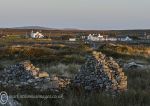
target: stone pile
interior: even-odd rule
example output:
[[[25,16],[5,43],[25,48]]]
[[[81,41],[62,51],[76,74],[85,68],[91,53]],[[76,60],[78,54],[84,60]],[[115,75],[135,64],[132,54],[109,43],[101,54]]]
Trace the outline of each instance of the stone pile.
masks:
[[[29,87],[27,88],[32,88],[43,91],[46,90],[55,90],[59,89],[64,88],[70,83],[70,80],[66,78],[64,78],[64,79],[55,75],[51,75],[51,76],[46,72],[42,71],[38,68],[37,68],[29,61],[25,61],[14,65],[12,65],[6,68],[2,71],[1,70],[0,77],[0,84],[4,87],[13,87],[11,86],[18,88],[24,88]]]
[[[113,93],[115,93],[127,90],[127,76],[124,75],[124,73],[117,63],[114,61],[112,57],[107,57],[103,54],[99,52],[93,52],[93,54],[92,56],[88,56],[86,57],[86,61],[84,65],[83,65],[79,71],[79,72],[75,77],[74,81],[73,82],[74,86],[78,88],[81,88],[87,91],[97,91],[95,90],[105,91]]]
[[[40,69],[35,67],[30,61],[26,61],[19,63],[8,67],[4,69],[4,72],[3,70],[0,76],[1,77],[0,79],[5,82],[10,83],[15,83],[19,82],[18,83],[22,82],[26,82],[31,79],[44,78],[49,77],[49,74],[46,72],[40,71]]]

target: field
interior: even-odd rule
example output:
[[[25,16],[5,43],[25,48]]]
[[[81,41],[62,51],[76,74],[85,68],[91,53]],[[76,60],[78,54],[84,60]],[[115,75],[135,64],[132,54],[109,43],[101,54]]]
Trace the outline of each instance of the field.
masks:
[[[85,57],[87,54],[91,54],[93,50],[90,46],[79,41],[78,42],[58,41],[52,41],[49,39],[32,39],[13,36],[8,37],[0,39],[0,70],[8,66],[24,60],[31,60],[32,63],[50,74],[55,74],[62,75],[73,78],[76,73],[77,73],[81,66],[85,61]],[[51,105],[56,106],[150,106],[150,71],[148,70],[140,71],[142,70],[133,71],[125,70],[125,74],[127,75],[128,79],[128,89],[126,92],[119,94],[115,96],[108,95],[102,92],[84,93],[78,95],[76,91],[75,92],[73,88],[68,91],[64,92],[63,99],[18,99],[19,102],[24,106],[32,105],[37,106],[47,106]],[[116,59],[120,58],[125,60],[134,59],[146,61],[149,65],[150,47],[129,46],[127,45],[105,45],[101,47],[96,51],[101,51],[107,55],[112,57]],[[26,92],[26,94],[38,94],[38,91],[34,92],[30,91]],[[9,91],[10,95],[12,93],[10,89]],[[45,92],[44,94],[49,94],[49,92]]]

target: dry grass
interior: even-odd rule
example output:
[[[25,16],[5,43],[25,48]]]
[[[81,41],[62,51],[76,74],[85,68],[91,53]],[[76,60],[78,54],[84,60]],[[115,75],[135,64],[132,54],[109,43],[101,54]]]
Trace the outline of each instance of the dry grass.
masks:
[[[63,75],[71,77],[73,77],[77,72],[80,67],[81,63],[83,63],[85,54],[87,54],[91,52],[91,50],[88,46],[84,45],[68,45],[64,44],[58,45],[53,45],[49,44],[48,46],[34,45],[24,45],[20,47],[13,47],[10,45],[17,41],[22,43],[29,42],[29,43],[34,42],[47,42],[45,41],[29,39],[15,38],[11,38],[9,39],[5,39],[0,43],[1,47],[3,45],[0,49],[1,54],[0,55],[0,64],[1,64],[0,68],[4,68],[4,64],[7,65],[13,64],[9,61],[14,59],[13,63],[15,63],[22,60],[29,59],[33,62],[35,66],[39,67],[44,71],[46,71],[51,74],[56,74]],[[109,96],[101,92],[92,93],[92,94],[88,93],[88,94],[83,93],[80,95],[76,95],[76,92],[72,89],[71,88],[65,92],[64,93],[64,99],[18,99],[19,103],[20,101],[23,106],[30,106],[28,105],[37,106],[51,106],[49,105],[56,106],[150,106],[150,72],[149,70],[147,71],[127,71],[125,72],[128,77],[128,91],[125,93],[123,93],[114,97],[113,96]],[[133,47],[119,45],[115,46],[109,45],[110,46],[105,46],[100,50],[109,53],[107,54],[114,53],[115,57],[122,56],[123,60],[125,56],[132,57],[137,56],[141,56],[145,57],[149,55],[148,52],[149,48]],[[39,93],[37,90],[36,93],[31,90],[27,91],[27,92],[23,91],[26,95],[29,92],[34,95],[38,95]],[[42,95],[51,95],[51,92],[47,92]],[[9,91],[18,94],[18,91],[12,91],[12,89]],[[1,62],[4,61],[5,59],[5,62]]]
[[[138,45],[132,46],[134,45],[130,46],[132,45],[122,45],[118,44],[116,45],[108,44],[106,45],[99,49],[101,49],[106,51],[115,52],[123,55],[138,56],[149,57],[150,55],[150,47],[143,46],[141,45],[142,46]]]
[[[39,66],[42,70],[46,71],[50,74],[53,74],[60,75],[73,78],[76,73],[77,73],[80,68],[80,65],[76,64],[72,63],[74,64],[67,64],[67,65],[60,63],[59,63],[55,65],[50,64],[44,65],[39,65]]]

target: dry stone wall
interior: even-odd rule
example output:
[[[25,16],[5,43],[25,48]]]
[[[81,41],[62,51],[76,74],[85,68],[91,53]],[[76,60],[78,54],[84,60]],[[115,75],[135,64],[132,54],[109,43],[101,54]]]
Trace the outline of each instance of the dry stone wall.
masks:
[[[86,61],[84,65],[83,65],[79,71],[79,72],[75,77],[74,81],[73,82],[75,87],[82,88],[88,91],[93,91],[97,90],[106,91],[114,93],[123,91],[127,90],[127,76],[124,75],[124,73],[117,63],[116,63],[112,57],[107,57],[103,54],[99,52],[93,52],[93,54],[92,56],[88,56],[86,57]]]
[[[24,61],[17,64],[13,65],[12,65],[4,69],[0,74],[0,85],[7,88],[11,88],[12,87],[24,89],[27,88],[36,89],[40,91],[50,90],[52,91],[56,91],[60,90],[64,88],[68,85],[70,84],[70,79],[58,77],[57,75],[50,75],[46,72],[41,70],[33,65],[30,61]]]

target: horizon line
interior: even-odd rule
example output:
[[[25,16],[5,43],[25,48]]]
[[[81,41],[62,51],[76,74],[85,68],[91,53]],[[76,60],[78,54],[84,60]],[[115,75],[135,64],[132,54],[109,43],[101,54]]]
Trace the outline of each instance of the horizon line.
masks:
[[[96,29],[98,28],[93,29],[93,28],[90,29],[86,28],[82,28],[68,27],[54,27],[42,26],[38,26],[34,25],[36,26],[32,25],[34,26],[30,25],[32,26],[28,25],[30,26],[22,26],[6,27],[0,27],[0,29],[20,29],[18,28],[23,29],[23,28],[24,27],[24,29],[27,29],[27,27],[36,27],[43,28],[43,30],[46,30],[47,27],[47,30],[96,30],[96,31],[100,30],[105,31],[118,30],[150,30],[150,28],[124,28],[118,29],[120,28],[108,29],[110,28],[106,29],[102,28]]]

